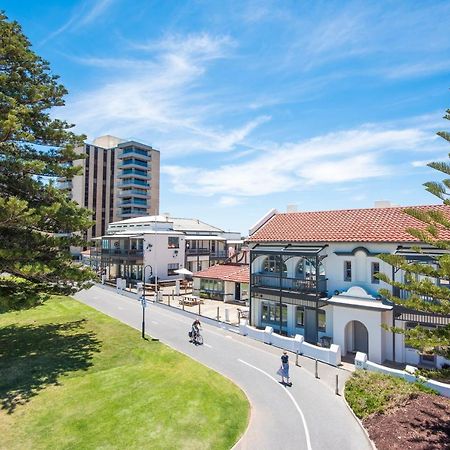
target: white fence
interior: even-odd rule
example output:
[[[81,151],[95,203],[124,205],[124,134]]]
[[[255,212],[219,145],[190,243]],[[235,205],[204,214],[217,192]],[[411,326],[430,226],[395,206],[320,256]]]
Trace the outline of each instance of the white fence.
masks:
[[[332,365],[337,367],[341,362],[341,356],[340,347],[334,344],[329,348],[320,347],[304,342],[304,337],[301,335],[297,335],[293,338],[282,336],[273,332],[273,328],[268,326],[263,330],[259,330],[246,324],[241,324],[239,328],[241,334],[277,347],[304,355]]]
[[[438,392],[445,397],[450,398],[450,385],[442,382],[427,379],[421,376],[417,376],[412,373],[405,371],[391,368],[368,361],[365,353],[357,352],[355,359],[355,367],[359,369],[364,369],[375,372],[381,373],[403,379],[409,382],[416,382],[418,381],[422,383],[426,386]]]

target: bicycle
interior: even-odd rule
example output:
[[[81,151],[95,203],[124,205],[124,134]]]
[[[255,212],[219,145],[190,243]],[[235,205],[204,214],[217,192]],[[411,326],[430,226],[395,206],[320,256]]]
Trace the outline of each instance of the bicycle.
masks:
[[[191,331],[190,330],[188,334],[191,339],[190,343],[191,342],[194,343],[196,345],[202,345],[203,343],[203,337],[200,333],[200,331],[194,333]]]

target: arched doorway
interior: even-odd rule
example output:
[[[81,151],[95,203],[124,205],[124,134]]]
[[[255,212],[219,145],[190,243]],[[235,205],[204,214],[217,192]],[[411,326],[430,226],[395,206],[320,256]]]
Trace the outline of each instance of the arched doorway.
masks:
[[[368,335],[368,331],[365,325],[361,322],[355,320],[348,322],[345,328],[346,342],[346,352],[362,352],[368,354],[369,339]]]

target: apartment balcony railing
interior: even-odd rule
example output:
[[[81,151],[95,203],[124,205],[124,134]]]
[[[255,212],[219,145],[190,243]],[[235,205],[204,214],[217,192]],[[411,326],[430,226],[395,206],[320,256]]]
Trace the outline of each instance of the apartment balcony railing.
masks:
[[[143,208],[136,208],[122,207],[122,211],[118,214],[122,216],[137,215],[146,215],[147,213],[147,208],[141,207]]]
[[[150,185],[149,183],[139,179],[131,178],[127,178],[129,179],[125,179],[120,183],[118,185],[119,188],[123,187],[134,186],[138,186],[149,187]]]
[[[290,291],[302,293],[316,293],[316,291],[324,294],[327,290],[327,285],[325,277],[318,280],[318,289],[316,289],[316,282],[315,278],[307,279],[290,278],[284,277],[281,278],[276,275],[253,274],[251,278],[252,283],[252,287]]]
[[[126,159],[128,160],[123,160],[123,162],[117,167],[122,168],[128,168],[134,166],[149,168],[149,165],[147,161],[142,161],[134,159]]]
[[[210,254],[210,250],[207,248],[197,248],[195,249],[186,249],[186,255],[189,256],[205,255],[209,255]]]
[[[102,249],[101,251],[101,255],[104,256],[123,256],[142,257],[143,255],[143,250],[127,249]]]
[[[136,198],[132,198],[134,199],[125,200],[119,203],[119,207],[122,207],[130,205],[145,206],[147,206],[147,201],[145,200],[140,199]]]
[[[148,196],[148,192],[143,190],[125,189],[127,190],[121,190],[117,197],[119,197],[123,198],[124,197],[133,197],[137,196],[143,198],[147,198]]]
[[[226,251],[222,250],[218,251],[213,251],[207,248],[197,248],[195,249],[186,249],[186,254],[187,256],[191,256],[210,255],[208,256],[215,258],[213,257],[219,258],[226,257],[227,255]]]
[[[131,169],[124,169],[118,174],[118,178],[124,178],[136,176],[134,177],[140,177],[145,179],[149,179],[151,177],[149,173],[148,172],[144,170],[135,169],[129,168]]]
[[[119,158],[122,158],[126,156],[129,157],[134,156],[140,159],[147,160],[147,161],[151,159],[150,155],[148,150],[147,150],[140,149],[132,147],[134,148],[129,148],[123,149],[121,153],[119,154]]]

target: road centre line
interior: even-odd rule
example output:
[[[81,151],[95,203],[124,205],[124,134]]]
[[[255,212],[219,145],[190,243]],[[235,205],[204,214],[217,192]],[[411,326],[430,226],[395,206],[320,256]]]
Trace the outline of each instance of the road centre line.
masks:
[[[238,361],[260,372],[265,375],[272,380],[283,389],[284,392],[289,396],[300,415],[302,420],[305,432],[306,442],[308,450],[312,450],[309,431],[306,422],[304,415],[301,409],[293,396],[289,391],[289,390],[281,386],[279,382],[272,376],[266,372],[259,368],[239,358]]]
[[[209,348],[212,348],[212,346],[206,343],[203,344],[203,345]]]

